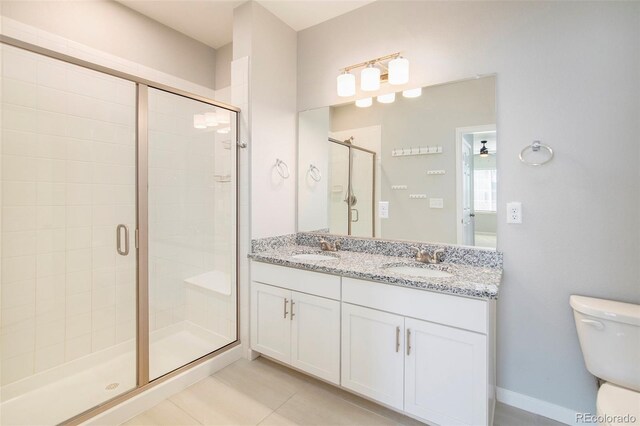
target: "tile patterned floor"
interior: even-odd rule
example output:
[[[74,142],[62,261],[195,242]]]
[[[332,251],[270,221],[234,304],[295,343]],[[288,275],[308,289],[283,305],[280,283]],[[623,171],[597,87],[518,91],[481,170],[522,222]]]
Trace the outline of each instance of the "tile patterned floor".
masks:
[[[215,374],[197,383],[126,422],[125,426],[152,426],[211,425],[238,426],[251,425],[274,426],[334,426],[376,426],[380,425],[415,426],[424,424],[327,384],[262,358],[253,361],[240,360]],[[498,403],[494,426],[552,426],[561,424],[549,419]]]

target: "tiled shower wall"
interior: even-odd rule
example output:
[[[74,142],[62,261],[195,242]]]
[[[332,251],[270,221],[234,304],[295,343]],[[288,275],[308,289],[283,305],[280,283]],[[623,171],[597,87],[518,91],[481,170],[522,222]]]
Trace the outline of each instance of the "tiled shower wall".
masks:
[[[167,93],[151,89],[149,101],[149,188],[150,330],[159,330],[186,320],[216,334],[235,338],[235,291],[227,296],[185,284],[186,279],[211,271],[219,271],[228,283],[232,281],[234,229],[234,209],[235,173],[232,164],[231,148],[235,150],[234,114],[217,108],[218,114],[227,118],[230,123],[204,129],[195,129],[193,123],[194,115],[217,110],[208,105]],[[222,128],[229,128],[229,133],[217,133]]]
[[[2,321],[0,329],[2,344],[2,385],[132,338],[135,334],[135,251],[126,257],[116,255],[115,238],[117,224],[126,224],[132,231],[135,227],[135,87],[132,83],[9,47],[2,47]]]

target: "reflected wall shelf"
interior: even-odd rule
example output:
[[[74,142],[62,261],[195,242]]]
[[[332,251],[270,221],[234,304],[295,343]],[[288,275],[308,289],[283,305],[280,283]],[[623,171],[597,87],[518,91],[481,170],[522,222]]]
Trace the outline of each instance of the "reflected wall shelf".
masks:
[[[442,146],[423,146],[419,147],[397,148],[392,150],[392,157],[410,156],[427,155],[436,154],[440,154],[444,151]]]

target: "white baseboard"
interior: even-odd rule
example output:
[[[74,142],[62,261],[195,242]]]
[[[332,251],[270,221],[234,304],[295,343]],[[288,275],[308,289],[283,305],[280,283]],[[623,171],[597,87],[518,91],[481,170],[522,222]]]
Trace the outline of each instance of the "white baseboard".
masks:
[[[83,425],[118,425],[147,410],[173,395],[242,358],[242,346],[239,345],[209,360],[198,365],[171,379],[157,385],[86,421]]]
[[[497,400],[502,403],[533,413],[543,416],[568,425],[576,425],[576,412],[568,408],[556,405],[552,403],[534,398],[529,396],[498,387],[497,390]]]

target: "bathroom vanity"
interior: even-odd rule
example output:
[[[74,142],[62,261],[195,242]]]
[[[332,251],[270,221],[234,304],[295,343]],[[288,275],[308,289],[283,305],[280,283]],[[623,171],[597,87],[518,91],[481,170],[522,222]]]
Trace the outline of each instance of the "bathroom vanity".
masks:
[[[252,253],[251,267],[251,348],[259,353],[420,420],[434,424],[463,425],[491,425],[495,400],[495,309],[501,275],[501,254],[494,251],[477,251],[479,258],[469,254],[473,249],[445,245],[445,263],[426,265],[415,261],[407,244],[399,243],[381,248],[379,244],[373,252],[354,251],[322,252],[302,238],[304,244],[287,244]]]

